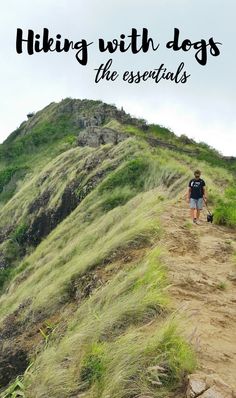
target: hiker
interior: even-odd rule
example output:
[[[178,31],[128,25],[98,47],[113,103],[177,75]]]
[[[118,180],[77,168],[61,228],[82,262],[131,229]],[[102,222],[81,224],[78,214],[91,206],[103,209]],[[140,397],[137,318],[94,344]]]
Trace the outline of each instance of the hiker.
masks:
[[[207,200],[206,195],[205,181],[199,177],[201,176],[201,170],[196,170],[194,173],[194,178],[190,180],[189,185],[187,196],[187,200],[190,205],[190,212],[193,223],[198,224],[199,224],[200,211],[202,210],[203,204],[203,199],[206,203]]]

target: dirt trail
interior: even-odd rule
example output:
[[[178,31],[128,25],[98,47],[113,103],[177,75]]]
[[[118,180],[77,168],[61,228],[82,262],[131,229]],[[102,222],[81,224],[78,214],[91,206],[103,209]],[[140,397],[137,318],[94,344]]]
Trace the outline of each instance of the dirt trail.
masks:
[[[181,199],[175,202],[170,210],[162,215],[162,222],[165,232],[161,243],[166,249],[164,260],[168,267],[171,284],[169,291],[180,314],[185,314],[187,319],[186,324],[186,334],[197,349],[200,366],[205,373],[216,373],[236,391],[236,270],[233,255],[236,251],[236,233],[229,229],[206,223],[206,212],[201,214],[202,225],[191,225],[189,219],[189,211],[185,202]]]

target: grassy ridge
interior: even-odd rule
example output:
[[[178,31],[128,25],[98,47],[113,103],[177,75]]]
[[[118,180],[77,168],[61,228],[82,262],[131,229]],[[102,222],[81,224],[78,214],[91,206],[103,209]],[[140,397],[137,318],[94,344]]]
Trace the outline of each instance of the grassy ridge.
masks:
[[[42,301],[47,303],[50,296],[50,292],[59,294],[59,284],[66,284],[74,272],[79,271],[79,263],[83,270],[87,267],[91,268],[100,262],[113,251],[137,242],[144,242],[150,238],[159,224],[148,218],[148,212],[155,212],[167,192],[165,186],[167,179],[166,169],[159,166],[159,157],[150,162],[146,172],[146,194],[135,191],[137,187],[133,173],[127,175],[125,190],[134,195],[133,199],[128,201],[125,205],[116,207],[111,211],[107,211],[104,207],[117,190],[124,188],[124,180],[119,181],[120,171],[126,166],[122,166],[111,174],[94,190],[86,197],[79,207],[56,228],[26,260],[30,270],[34,264],[32,276],[22,283],[16,291],[12,283],[7,302],[17,303],[18,299],[23,300],[28,296],[31,296],[33,291],[38,292],[37,302]],[[176,172],[176,164],[173,170],[169,165],[169,175]],[[113,195],[111,189],[106,190],[113,185],[115,180]],[[52,279],[58,284],[57,288],[51,283]],[[5,302],[5,306],[1,306],[0,313],[7,307]],[[129,171],[130,161],[127,161],[127,167]],[[156,192],[149,191],[156,186]],[[135,178],[140,179],[139,172]],[[65,267],[62,274],[61,265]],[[124,148],[124,142],[119,147]],[[23,294],[19,297],[19,290]],[[78,264],[77,255],[80,259]],[[90,253],[93,247],[94,252]],[[16,292],[18,297],[14,297]],[[50,252],[50,255],[44,254]]]
[[[81,391],[88,397],[124,397],[149,393],[150,397],[163,396],[180,384],[184,374],[190,372],[195,366],[194,356],[189,346],[184,342],[172,317],[165,288],[167,284],[165,270],[161,262],[158,241],[161,233],[158,221],[165,197],[176,194],[182,190],[186,182],[187,167],[172,159],[168,151],[163,150],[150,152],[147,144],[137,142],[132,139],[125,143],[121,143],[113,149],[117,156],[126,156],[118,168],[111,172],[107,176],[59,226],[16,268],[11,284],[0,300],[0,313],[2,318],[13,312],[19,305],[30,297],[33,303],[24,312],[26,318],[40,310],[48,317],[60,308],[63,303],[71,302],[71,283],[80,283],[81,277],[99,272],[105,279],[104,283],[96,287],[89,297],[82,297],[78,310],[70,314],[66,334],[54,333],[39,356],[32,357],[33,365],[22,380],[22,389],[26,397],[68,397],[72,394]],[[55,177],[61,164],[58,158],[53,161]],[[101,163],[100,168],[107,167],[109,163],[106,159],[105,164]],[[69,358],[68,366],[65,366],[65,358]],[[14,208],[14,201],[7,206]],[[153,328],[145,327],[151,322]],[[79,149],[69,150],[76,153]],[[130,260],[123,260],[130,255]],[[166,166],[166,158],[170,160]],[[18,232],[16,238],[21,238]]]
[[[160,214],[173,198],[182,198],[194,168],[200,168],[207,183],[210,207],[215,208],[215,219],[217,223],[235,227],[235,178],[232,165],[228,164],[218,153],[204,144],[198,145],[185,137],[178,138],[167,129],[153,125],[143,130],[132,124],[126,125],[111,118],[104,126],[130,134],[131,138],[114,146],[110,144],[96,148],[82,147],[73,147],[76,133],[71,119],[60,115],[54,120],[57,104],[48,107],[43,120],[39,118],[28,134],[23,134],[26,124],[1,146],[0,197],[4,204],[0,212],[0,227],[13,226],[8,239],[0,245],[0,249],[12,266],[0,271],[0,285],[3,289],[0,298],[0,316],[2,321],[19,309],[20,305],[28,302],[19,316],[21,322],[27,319],[26,328],[40,314],[44,314],[45,324],[38,326],[42,341],[36,352],[31,354],[31,366],[23,376],[18,377],[2,395],[6,398],[14,398],[18,389],[25,398],[71,398],[81,393],[86,398],[139,398],[143,397],[164,398],[181,386],[185,374],[193,371],[196,366],[195,356],[187,342],[183,338],[181,329],[173,316],[167,292],[168,280],[159,245],[161,231],[159,223]],[[45,237],[37,247],[30,247],[22,254],[22,244],[29,225],[35,215],[60,206],[63,192],[71,184],[75,184],[75,195],[81,199],[80,204]],[[147,135],[175,145],[175,150],[148,146]],[[51,192],[47,203],[39,206],[38,213],[32,214],[29,209],[46,192]],[[198,149],[198,155],[194,157],[177,150],[183,147],[191,151]]]

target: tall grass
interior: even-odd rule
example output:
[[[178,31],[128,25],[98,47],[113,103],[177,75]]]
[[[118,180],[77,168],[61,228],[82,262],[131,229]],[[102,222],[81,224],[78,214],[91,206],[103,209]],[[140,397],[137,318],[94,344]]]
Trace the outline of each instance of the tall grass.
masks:
[[[234,186],[229,187],[231,188],[226,189],[225,193],[225,197],[223,199],[219,199],[215,209],[214,214],[215,222],[220,225],[225,225],[234,228],[236,228],[236,187]]]
[[[147,396],[152,397],[165,397],[168,391],[176,388],[182,380],[185,374],[192,371],[196,364],[193,353],[188,345],[182,338],[175,321],[169,316],[168,303],[168,298],[165,291],[166,281],[165,270],[161,264],[159,250],[154,248],[143,260],[120,271],[103,287],[96,290],[77,310],[67,332],[58,345],[52,342],[44,352],[38,356],[30,374],[23,380],[26,386],[26,396],[39,398],[56,397],[64,398],[74,394],[83,393],[85,397],[111,397],[118,398]],[[148,326],[151,320],[153,326]]]

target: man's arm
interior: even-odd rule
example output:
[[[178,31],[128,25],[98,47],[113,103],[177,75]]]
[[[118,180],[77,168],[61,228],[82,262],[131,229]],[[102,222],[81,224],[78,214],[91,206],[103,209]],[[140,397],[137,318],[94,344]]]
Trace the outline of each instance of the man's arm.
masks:
[[[187,202],[191,201],[190,200],[191,191],[191,187],[188,187],[187,196]]]
[[[206,186],[203,186],[203,198],[206,203],[207,200],[207,195],[206,190]]]

